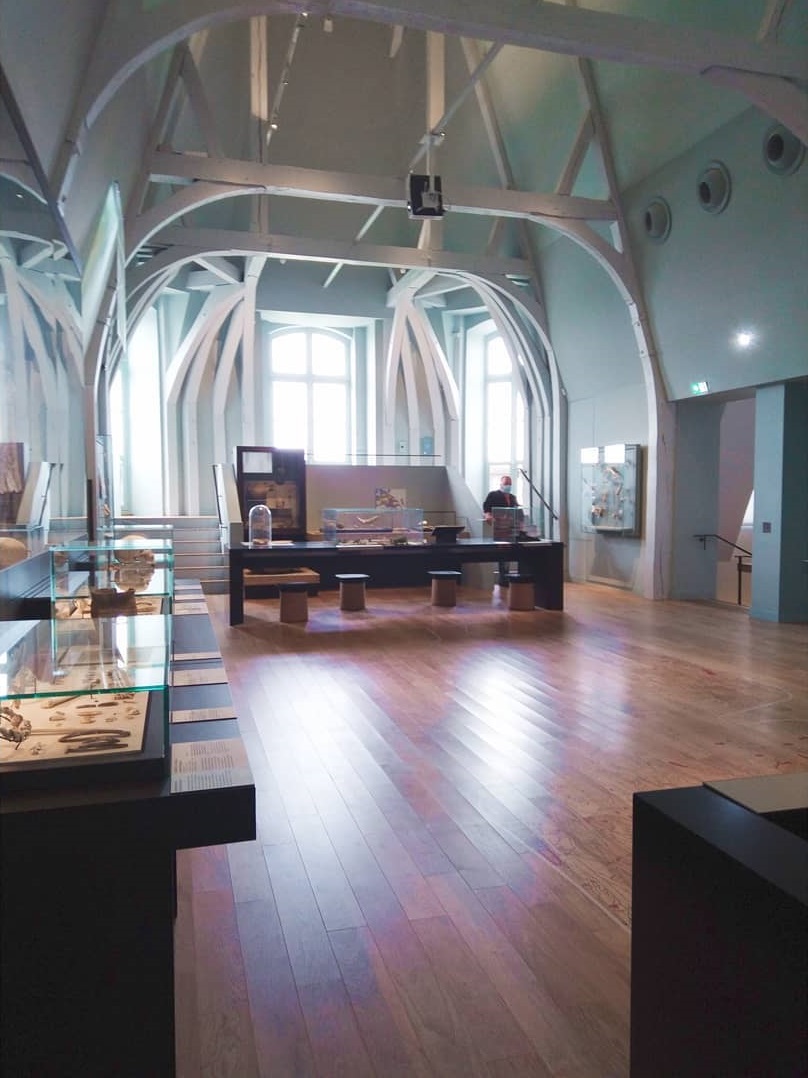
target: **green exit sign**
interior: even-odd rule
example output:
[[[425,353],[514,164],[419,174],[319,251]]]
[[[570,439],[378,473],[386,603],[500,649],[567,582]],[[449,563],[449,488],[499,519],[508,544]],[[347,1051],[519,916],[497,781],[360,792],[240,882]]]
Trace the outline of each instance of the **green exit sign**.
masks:
[[[696,381],[691,384],[691,393],[694,395],[703,395],[709,393],[709,387],[707,381]]]

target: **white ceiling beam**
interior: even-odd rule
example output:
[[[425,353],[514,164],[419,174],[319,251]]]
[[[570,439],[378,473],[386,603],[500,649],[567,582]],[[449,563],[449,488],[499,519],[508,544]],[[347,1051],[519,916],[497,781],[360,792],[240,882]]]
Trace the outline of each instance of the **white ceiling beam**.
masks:
[[[438,174],[437,160],[433,155],[436,141],[431,134],[441,123],[445,108],[445,37],[441,34],[430,32],[426,36],[426,65],[427,75],[426,98],[426,117],[427,135],[423,141],[426,158],[426,171],[428,175]],[[422,221],[417,246],[422,249],[435,249],[443,246],[443,227],[442,220],[428,218]]]
[[[184,45],[174,49],[164,82],[160,100],[146,140],[146,152],[134,182],[129,198],[126,215],[127,219],[141,211],[149,177],[147,161],[147,155],[154,151],[163,141],[169,122],[169,116],[177,96],[180,83],[180,74],[187,49]]]
[[[505,143],[487,85],[484,81],[477,81],[475,85],[475,94],[483,123],[502,187],[510,190],[516,187],[515,179]],[[538,264],[526,220],[521,220],[520,225],[520,240],[522,252],[531,264],[531,283],[534,295],[544,308]],[[463,38],[461,44],[468,69],[473,70],[475,62],[479,61],[480,43]],[[489,238],[489,248],[493,249],[494,242],[498,242],[501,231],[502,218],[499,218],[492,229]]]
[[[529,273],[529,264],[522,259],[489,257],[484,255],[462,254],[447,251],[421,252],[415,249],[390,246],[356,245],[348,241],[307,239],[276,234],[265,236],[228,230],[175,228],[160,234],[160,240],[168,245],[191,244],[200,251],[230,252],[234,254],[259,253],[269,257],[321,262],[343,261],[347,264],[382,267],[427,268],[451,272],[460,272],[478,275],[523,275]],[[151,261],[159,263],[160,256]]]
[[[199,260],[200,264],[219,277],[221,283],[238,283],[242,279],[240,270],[224,258],[211,256],[212,257],[201,257]]]
[[[800,81],[808,75],[805,49],[766,41],[754,42],[718,32],[538,0],[412,0],[197,0],[192,4],[162,4],[144,12],[142,5],[124,4],[109,5],[53,171],[54,187],[60,195],[64,195],[72,168],[81,153],[88,132],[111,99],[133,72],[153,57],[202,28],[262,15],[301,13],[324,17],[344,16],[366,19],[394,26],[412,27],[545,51],[651,67],[698,76],[717,68]]]
[[[390,307],[396,306],[401,299],[410,298],[422,287],[426,285],[435,275],[432,270],[411,269],[400,277],[389,289],[387,295],[386,305]]]
[[[739,72],[731,69],[715,67],[705,74],[705,78],[712,83],[738,92],[766,113],[776,118],[804,143],[808,144],[808,95],[795,84],[770,76]]]
[[[187,93],[190,106],[203,138],[207,152],[214,157],[221,158],[223,154],[222,146],[217,133],[209,100],[195,60],[190,50],[186,50],[181,71],[181,77]]]
[[[255,160],[263,163],[266,159],[269,138],[271,134],[269,123],[270,110],[269,93],[268,28],[268,19],[264,16],[250,20],[250,109],[249,126],[251,153]],[[257,196],[251,200],[251,229],[260,232],[269,232],[269,206],[267,197]]]
[[[583,116],[580,122],[576,137],[555,189],[555,193],[567,195],[571,193],[592,140],[594,134],[594,130],[591,112],[587,111]]]
[[[261,189],[270,194],[403,208],[405,203],[403,178],[318,170],[229,159],[219,160],[187,154],[156,153],[152,163],[152,179],[156,182],[189,185],[201,180],[224,185]],[[520,191],[462,185],[444,193],[444,202],[455,212],[490,214],[518,217],[563,217],[582,220],[614,220],[614,209],[608,201]],[[237,192],[222,190],[222,198]]]

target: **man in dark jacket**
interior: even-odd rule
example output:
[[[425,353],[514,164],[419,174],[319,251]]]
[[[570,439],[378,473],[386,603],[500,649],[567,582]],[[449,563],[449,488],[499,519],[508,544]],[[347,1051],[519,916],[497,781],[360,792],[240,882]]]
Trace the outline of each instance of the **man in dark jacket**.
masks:
[[[517,508],[519,503],[512,491],[512,478],[508,475],[503,475],[500,480],[500,485],[498,489],[489,491],[483,503],[483,509],[486,521],[492,522],[494,518],[493,510],[497,508]],[[498,580],[501,587],[508,587],[509,562],[500,562],[498,568]],[[498,538],[495,527],[494,538]]]

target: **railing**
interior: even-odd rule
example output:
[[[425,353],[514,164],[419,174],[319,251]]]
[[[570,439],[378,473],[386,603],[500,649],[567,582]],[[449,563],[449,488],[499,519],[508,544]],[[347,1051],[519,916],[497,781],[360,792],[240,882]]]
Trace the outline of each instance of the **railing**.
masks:
[[[737,562],[737,604],[742,606],[742,578],[744,574],[750,574],[752,570],[751,562],[744,559],[752,559],[752,553],[739,545],[715,533],[696,534],[694,538],[700,540],[704,549],[706,549],[706,541],[709,539],[717,540],[725,544],[742,553],[734,555]]]

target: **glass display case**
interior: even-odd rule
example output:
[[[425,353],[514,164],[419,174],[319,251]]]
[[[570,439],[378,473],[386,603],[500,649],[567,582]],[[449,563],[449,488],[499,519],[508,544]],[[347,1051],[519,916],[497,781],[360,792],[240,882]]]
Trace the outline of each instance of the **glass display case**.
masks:
[[[0,623],[0,790],[18,790],[84,784],[88,782],[162,777],[168,770],[169,679],[171,647],[171,617],[162,615],[81,620],[49,620]]]
[[[422,509],[400,508],[326,508],[322,510],[321,530],[324,541],[341,546],[366,546],[377,547],[403,545],[424,545],[424,514]]]
[[[508,542],[516,542],[521,539],[537,537],[537,530],[532,524],[526,510],[522,507],[495,507],[491,508],[491,519],[492,537],[495,541]]]
[[[638,537],[641,533],[641,514],[642,466],[641,445],[617,443],[612,445],[585,448],[580,451],[582,488],[581,527],[583,531],[603,533],[626,537]]]
[[[25,558],[33,556],[42,552],[46,549],[48,536],[47,529],[42,525],[1,525],[0,530],[0,568],[4,568]]]
[[[123,537],[95,543],[76,542],[51,548],[51,597],[55,617],[59,619],[159,613],[168,613],[171,609],[174,587],[174,550],[172,540],[133,533]]]

